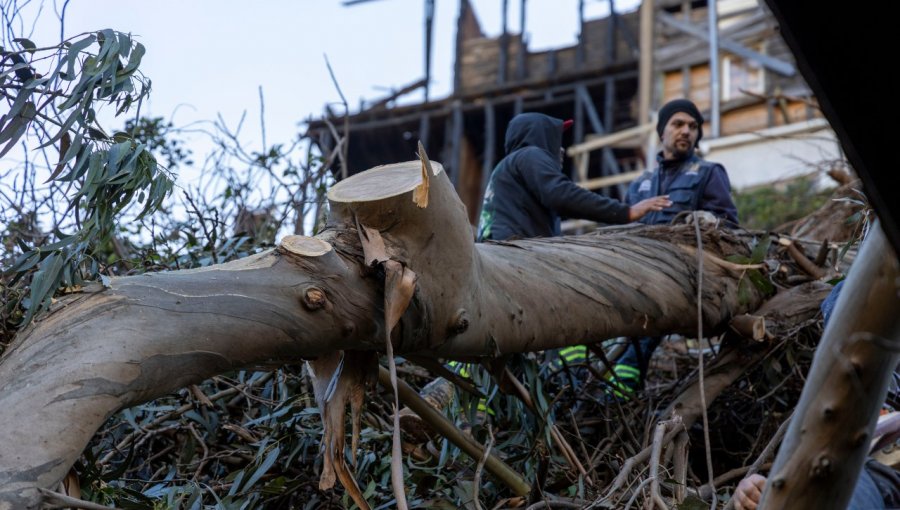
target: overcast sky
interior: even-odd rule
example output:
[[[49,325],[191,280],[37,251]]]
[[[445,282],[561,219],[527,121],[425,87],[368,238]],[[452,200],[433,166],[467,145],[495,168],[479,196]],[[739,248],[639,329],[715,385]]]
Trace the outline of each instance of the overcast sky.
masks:
[[[378,0],[346,7],[338,0],[159,0],[147,1],[105,0],[69,0],[65,13],[65,35],[70,36],[105,28],[131,33],[148,48],[141,69],[154,83],[150,100],[142,109],[143,114],[170,118],[177,126],[214,118],[220,113],[229,125],[235,125],[245,110],[247,115],[241,137],[252,147],[260,143],[259,114],[259,86],[264,92],[267,142],[290,141],[299,130],[298,122],[321,113],[326,103],[339,104],[339,96],[329,76],[323,55],[327,54],[338,81],[352,109],[357,109],[361,98],[372,101],[424,76],[424,0]],[[577,34],[578,0],[528,0],[526,30],[533,49],[574,44]],[[449,94],[452,83],[454,36],[459,0],[436,0],[431,98],[440,98]],[[43,5],[43,13],[33,31],[27,26],[24,30],[40,48],[58,42],[60,27],[54,12],[62,7],[64,0],[31,0],[29,10]],[[502,0],[472,0],[484,32],[496,36],[501,30]],[[608,16],[608,0],[586,0],[586,18]],[[519,32],[519,1],[510,0],[508,21],[511,32]],[[636,8],[637,0],[617,0],[619,11]],[[421,93],[411,94],[406,101],[422,100]]]

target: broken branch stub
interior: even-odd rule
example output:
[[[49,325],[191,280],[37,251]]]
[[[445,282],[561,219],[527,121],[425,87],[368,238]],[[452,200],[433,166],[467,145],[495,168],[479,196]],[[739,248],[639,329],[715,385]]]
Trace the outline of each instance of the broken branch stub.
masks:
[[[280,246],[284,250],[299,256],[312,257],[318,257],[324,255],[332,250],[332,245],[323,240],[316,238],[299,235],[289,235],[282,239]]]

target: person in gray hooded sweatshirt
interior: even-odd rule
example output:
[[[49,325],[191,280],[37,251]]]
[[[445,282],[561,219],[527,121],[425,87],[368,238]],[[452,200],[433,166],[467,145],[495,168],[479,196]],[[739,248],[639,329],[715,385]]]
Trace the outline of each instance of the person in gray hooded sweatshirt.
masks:
[[[531,112],[517,115],[508,124],[505,141],[506,155],[493,170],[484,198],[477,236],[478,241],[556,236],[560,234],[560,216],[590,220],[610,224],[622,224],[637,220],[652,211],[659,211],[672,204],[666,196],[651,197],[629,206],[620,201],[602,196],[580,187],[563,174],[560,158],[564,121],[544,114]]]

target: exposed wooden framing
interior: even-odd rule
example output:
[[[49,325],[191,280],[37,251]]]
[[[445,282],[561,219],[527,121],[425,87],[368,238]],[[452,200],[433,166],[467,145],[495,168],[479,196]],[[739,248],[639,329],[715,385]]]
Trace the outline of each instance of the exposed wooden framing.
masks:
[[[613,17],[617,30],[625,41],[631,51],[632,57],[637,58],[640,54],[640,48],[639,43],[633,32],[627,23],[621,22],[621,19],[618,13],[611,9],[611,17]]]
[[[427,115],[432,118],[448,116],[452,113],[452,105],[447,104],[438,109],[431,110],[427,112],[415,111],[400,115],[363,121],[352,121],[354,130],[358,132],[384,128],[411,124],[415,127],[415,123],[420,121],[422,115]]]
[[[605,85],[604,123],[608,131],[614,131],[615,114],[614,116],[616,88],[615,80],[609,77]],[[617,166],[616,168],[607,168],[603,175],[608,175],[611,173],[621,173],[621,168]],[[626,191],[621,184],[617,186],[620,197],[624,196]],[[602,193],[607,194],[608,189],[604,188]]]
[[[712,0],[707,7],[708,21],[708,36],[710,57],[709,58],[710,82],[710,115],[709,121],[711,138],[718,138],[721,133],[720,122],[721,124],[720,108],[721,96],[720,81],[721,77],[719,69],[720,61],[720,55],[719,30],[717,10],[718,5],[717,0]]]
[[[445,166],[445,170],[450,178],[454,178],[455,171],[451,172],[454,155],[457,152],[452,143],[453,125],[453,115],[451,114],[445,117],[444,122],[444,140],[441,152],[441,160],[449,163]]]
[[[584,113],[583,100],[581,94],[576,93],[574,97],[574,115],[573,138],[575,144],[581,143],[584,139]]]
[[[638,96],[639,109],[638,123],[648,122],[650,118],[650,110],[653,76],[653,35],[654,13],[654,0],[642,0],[640,15],[640,50]]]
[[[429,150],[430,123],[430,118],[427,113],[423,113],[420,117],[419,128],[419,139],[422,143],[426,150]]]
[[[453,90],[455,95],[461,91],[462,68],[463,44],[463,26],[466,15],[470,7],[467,0],[460,0],[456,31],[454,69],[454,86]]]
[[[552,76],[556,74],[557,70],[557,54],[555,50],[551,50],[547,52],[547,59],[548,75]]]
[[[637,138],[642,138],[654,130],[655,125],[651,122],[639,126],[623,130],[618,132],[587,140],[582,143],[570,146],[567,150],[567,155],[574,157],[580,154],[590,152],[605,147],[609,147],[621,142]]]
[[[590,157],[590,153],[580,153],[574,158],[576,170],[577,180],[579,183],[587,181]]]
[[[609,28],[607,31],[607,65],[612,64],[616,62],[617,58],[617,46],[616,42],[617,38],[618,19],[616,15],[614,0],[608,0],[610,10],[609,21]]]
[[[425,55],[424,102],[428,103],[430,98],[431,64],[431,57],[433,42],[432,43],[433,35],[434,7],[435,0],[426,0],[425,5],[425,49],[424,47]]]
[[[324,154],[329,154],[333,148],[332,140],[332,136],[329,129],[324,129],[320,131],[318,143]]]
[[[637,170],[609,176],[582,181],[577,183],[580,186],[587,189],[593,190],[605,188],[611,186],[621,186],[632,181],[640,176],[645,170]],[[587,158],[585,153],[585,155],[578,156]]]
[[[508,16],[508,0],[502,0],[502,10],[501,14],[502,26],[502,31],[500,39],[500,48],[498,74],[498,84],[504,84],[507,80],[507,75],[509,51],[509,37],[507,20]]]
[[[621,63],[615,66],[583,70],[566,75],[564,82],[556,77],[550,78],[535,79],[521,83],[511,83],[501,86],[497,85],[493,88],[486,90],[480,90],[467,93],[462,93],[456,96],[470,102],[477,102],[486,96],[496,98],[506,95],[513,95],[520,90],[534,91],[539,89],[542,91],[550,87],[557,91],[561,87],[571,89],[575,83],[584,83],[590,87],[604,82],[607,77],[613,76],[618,80],[630,78],[637,78],[639,72],[627,63]],[[551,50],[546,53],[556,53]]]
[[[486,188],[493,169],[495,156],[496,134],[496,125],[494,104],[490,101],[487,101],[484,106],[485,126],[484,124],[485,140],[485,146],[483,158],[481,191],[483,192]]]
[[[461,106],[461,101],[458,100],[453,103],[452,117],[451,124],[452,122],[451,157],[451,163],[450,167],[452,171],[450,175],[452,183],[457,186],[459,182],[459,178],[461,171],[461,145],[463,134],[463,112]]]
[[[392,101],[419,88],[425,86],[427,91],[428,78],[424,78],[405,86],[398,90],[393,92],[388,96],[377,101],[371,104],[368,109],[374,109],[383,108]]]
[[[796,70],[794,66],[788,62],[753,51],[739,43],[727,38],[719,37],[718,42],[719,47],[725,49],[730,52],[749,60],[753,60],[768,69],[784,76],[790,77],[796,75]],[[670,26],[708,42],[710,41],[710,36],[707,31],[694,25],[678,19],[666,12],[661,11],[656,13],[657,16],[661,21]]]
[[[576,85],[576,97],[580,97],[583,110],[587,113],[593,129],[598,134],[606,134],[606,130],[598,115],[587,88],[582,84]],[[618,163],[608,147],[603,149],[603,161],[610,172],[616,174],[620,173]],[[580,138],[578,144],[584,139]]]
[[[607,78],[604,89],[605,94],[604,101],[604,125],[607,131],[614,131],[614,121],[615,95],[616,91],[615,82],[612,78]]]
[[[443,116],[451,115],[453,110],[452,100],[431,102],[426,110],[402,107],[388,110],[379,110],[375,112],[367,111],[358,114],[351,119],[354,131],[362,131],[402,125],[418,122],[424,113],[433,119]],[[539,106],[547,104],[558,104],[572,99],[568,94],[574,94],[575,85],[580,84],[589,87],[603,84],[610,76],[599,78],[594,78],[575,83],[568,83],[548,87],[552,91],[553,99],[547,102],[543,96],[547,89],[539,86],[524,88],[518,88],[513,92],[495,96],[491,98],[495,105],[513,103],[514,109],[514,114],[522,113],[526,107]],[[466,96],[458,98],[463,102],[461,107],[464,112],[479,111],[484,107],[482,102]],[[615,80],[633,79],[637,74],[633,71],[624,71],[611,75]],[[375,118],[362,120],[362,116]],[[312,129],[318,129],[314,122]]]
[[[585,52],[584,33],[584,0],[579,0],[579,27],[578,40],[576,50],[576,69],[582,69],[586,58]]]
[[[682,97],[686,98],[690,98],[691,86],[691,71],[690,66],[686,65],[681,67],[682,79]]]
[[[566,93],[564,94],[558,94],[549,99],[545,97],[537,99],[523,101],[523,109],[529,111],[536,109],[540,109],[555,105],[564,104],[573,102],[575,97],[573,93]]]
[[[520,47],[517,54],[516,77],[519,81],[524,80],[527,74],[526,65],[526,56],[527,52],[525,35],[526,31],[526,0],[520,0],[520,21],[519,25],[520,29]]]
[[[589,92],[588,92],[587,87],[582,84],[578,84],[575,88],[576,95],[580,98],[582,106],[585,110],[591,123],[591,126],[594,132],[600,134],[605,134],[606,130],[599,116]]]
[[[462,133],[460,140],[458,182],[455,187],[459,196],[466,208],[468,220],[471,225],[477,225],[482,199],[483,166],[469,137]]]

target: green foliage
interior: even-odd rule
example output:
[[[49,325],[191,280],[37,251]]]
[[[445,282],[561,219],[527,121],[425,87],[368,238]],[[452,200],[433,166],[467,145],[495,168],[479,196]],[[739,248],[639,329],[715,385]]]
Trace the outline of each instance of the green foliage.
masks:
[[[193,162],[190,158],[192,151],[185,146],[184,142],[173,136],[176,130],[173,124],[160,117],[140,117],[136,119],[128,119],[122,131],[116,134],[139,140],[144,144],[150,152],[156,156],[158,161],[164,161],[166,168],[170,171],[174,171],[179,165],[192,166]]]
[[[772,242],[772,237],[766,234],[759,238],[755,238],[752,251],[750,257],[738,255],[727,256],[727,260],[736,264],[747,265],[748,267],[741,276],[739,281],[738,294],[739,302],[743,304],[749,303],[752,299],[753,293],[753,288],[763,295],[768,296],[774,293],[776,289],[774,285],[764,273],[757,268],[751,267],[763,263],[767,255]]]
[[[828,200],[832,193],[832,189],[817,189],[814,177],[803,177],[792,181],[783,186],[764,186],[748,190],[734,192],[734,198],[738,211],[741,223],[745,228],[759,230],[772,230],[779,226],[803,217],[818,209]]]
[[[5,82],[15,76],[14,85],[0,89],[0,95],[9,105],[9,110],[0,120],[0,156],[7,153],[31,131],[31,137],[25,142],[26,150],[45,149],[58,144],[58,160],[46,181],[71,190],[62,201],[64,212],[55,215],[54,241],[46,245],[44,237],[30,242],[21,236],[15,240],[15,246],[21,253],[3,273],[4,293],[25,309],[21,324],[28,324],[35,315],[49,308],[58,288],[74,288],[98,274],[99,266],[93,257],[97,243],[107,239],[115,229],[116,221],[135,201],[143,205],[137,215],[139,219],[158,210],[172,189],[173,179],[160,168],[146,145],[122,132],[110,138],[97,123],[97,108],[112,105],[118,115],[141,103],[149,91],[149,82],[141,77],[137,70],[146,49],[128,35],[107,29],[68,40],[59,45],[38,49],[32,42],[22,39],[17,40],[24,50],[4,53],[0,75]],[[71,219],[67,233],[61,229],[67,218]],[[34,66],[43,65],[43,72],[36,72]],[[36,213],[23,211],[23,216]]]

